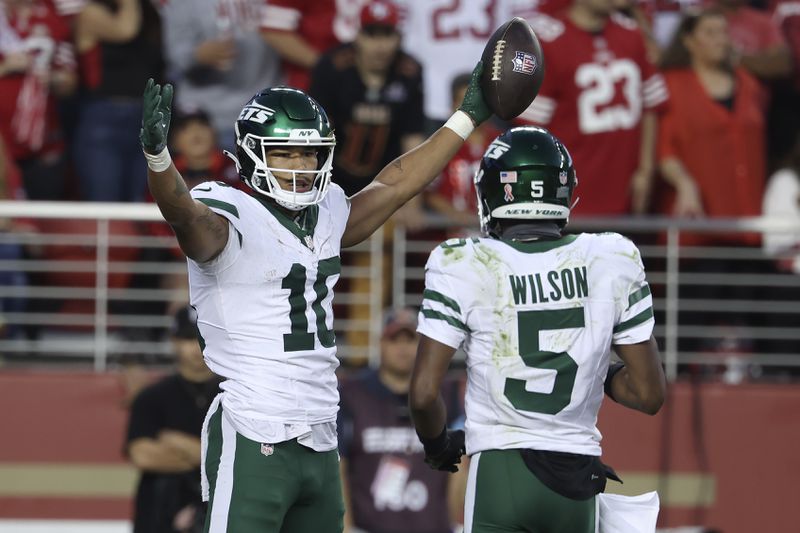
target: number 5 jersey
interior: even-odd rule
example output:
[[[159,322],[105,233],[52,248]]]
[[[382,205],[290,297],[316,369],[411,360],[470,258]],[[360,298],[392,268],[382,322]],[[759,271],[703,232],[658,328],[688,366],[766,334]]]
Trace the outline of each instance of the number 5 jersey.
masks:
[[[307,207],[295,220],[271,203],[218,182],[205,182],[193,188],[190,195],[230,222],[228,243],[217,257],[205,263],[188,260],[191,303],[198,312],[198,324],[204,356],[210,369],[226,379],[221,385],[225,412],[236,430],[249,439],[264,443],[277,443],[300,436],[300,443],[320,452],[336,448],[335,424],[339,398],[335,370],[339,364],[336,354],[332,307],[333,289],[340,275],[340,244],[349,214],[349,203],[340,187],[332,183],[321,204]]]
[[[447,241],[433,251],[426,266],[426,278],[418,331],[431,339],[465,351],[468,376],[465,404],[466,418],[466,448],[469,455],[488,449],[534,449],[600,456],[600,434],[596,426],[612,344],[632,344],[648,340],[654,327],[652,300],[638,249],[632,242],[616,233],[571,235],[549,241],[522,243],[485,238]]]

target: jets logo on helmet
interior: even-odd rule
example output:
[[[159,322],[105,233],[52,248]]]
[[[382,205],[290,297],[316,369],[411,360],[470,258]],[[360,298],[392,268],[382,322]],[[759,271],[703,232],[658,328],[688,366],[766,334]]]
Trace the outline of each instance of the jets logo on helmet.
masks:
[[[227,153],[236,163],[241,179],[257,193],[273,199],[280,205],[291,210],[299,210],[322,201],[327,192],[330,181],[335,137],[326,114],[316,101],[300,90],[287,87],[276,87],[259,92],[243,108],[235,124],[236,144],[236,155]],[[317,164],[314,170],[287,169],[270,167],[266,156],[270,150],[297,146],[313,147],[317,154]],[[286,190],[281,187],[274,173],[291,176],[291,188]],[[310,188],[298,186],[298,181],[310,183]]]
[[[245,106],[239,116],[238,120],[252,121],[261,124],[265,123],[276,113],[273,109],[253,103]]]
[[[499,138],[490,144],[485,153],[483,157],[493,159],[498,159],[510,149],[509,145],[499,140]]]
[[[481,226],[486,234],[496,234],[499,219],[531,220],[555,220],[562,228],[567,222],[572,204],[572,195],[577,182],[571,158],[565,146],[545,128],[528,126],[509,129],[493,141],[482,158],[475,180]]]

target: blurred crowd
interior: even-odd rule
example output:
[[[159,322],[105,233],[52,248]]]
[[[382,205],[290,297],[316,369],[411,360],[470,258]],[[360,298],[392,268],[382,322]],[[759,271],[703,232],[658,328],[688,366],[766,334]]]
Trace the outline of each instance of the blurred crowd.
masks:
[[[170,151],[189,185],[216,179],[241,187],[236,168],[222,151],[234,149],[233,124],[244,103],[261,88],[284,84],[307,90],[328,111],[337,139],[333,178],[350,195],[360,190],[392,159],[415,146],[447,118],[465,90],[469,74],[495,28],[515,15],[528,19],[540,38],[547,62],[544,86],[532,106],[511,124],[496,120],[478,128],[421,200],[402,209],[391,221],[419,233],[430,216],[446,220],[453,229],[436,237],[464,235],[478,226],[473,178],[479,159],[497,133],[514,124],[546,125],[571,148],[580,182],[574,216],[662,215],[680,217],[739,217],[765,214],[800,220],[800,0],[519,0],[465,1],[377,0],[0,0],[0,195],[6,199],[147,202],[146,169],[138,138],[143,88],[148,78],[175,84],[176,95]],[[689,235],[681,244],[763,248],[776,260],[771,270],[800,273],[800,235],[761,236],[741,233],[733,236]],[[2,231],[81,233],[92,221],[12,221],[2,222]],[[2,243],[1,258],[80,259],[83,251],[57,246],[24,248]],[[114,235],[170,235],[167,225],[113,222]],[[697,271],[730,271],[734,262],[695,265]],[[164,288],[186,287],[181,275],[157,281]],[[121,273],[109,282],[112,287],[125,287],[137,280]],[[135,260],[139,251],[129,248],[116,251],[117,260]],[[178,248],[149,259],[183,261]],[[26,275],[7,276],[4,285],[26,284]],[[7,311],[20,302],[7,299],[2,304]],[[352,317],[369,312],[354,305]]]

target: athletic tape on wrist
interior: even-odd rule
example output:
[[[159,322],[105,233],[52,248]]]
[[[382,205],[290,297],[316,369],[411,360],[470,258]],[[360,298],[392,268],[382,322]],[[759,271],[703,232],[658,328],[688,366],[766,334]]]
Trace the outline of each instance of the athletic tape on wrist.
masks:
[[[159,153],[154,155],[144,152],[144,155],[147,161],[148,167],[155,172],[162,172],[169,168],[172,162],[170,154],[166,147]]]
[[[472,120],[468,114],[458,109],[447,121],[443,126],[448,128],[465,140],[466,140],[475,128],[475,126]]]

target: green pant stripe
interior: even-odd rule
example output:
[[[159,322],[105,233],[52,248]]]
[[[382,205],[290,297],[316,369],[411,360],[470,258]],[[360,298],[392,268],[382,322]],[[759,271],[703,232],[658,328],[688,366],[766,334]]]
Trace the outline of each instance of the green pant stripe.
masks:
[[[222,437],[221,430],[222,410],[220,405],[217,405],[217,410],[210,417],[208,421],[206,438],[207,442],[205,453],[205,471],[206,477],[209,487],[209,508],[213,506],[214,492],[222,450]],[[210,526],[210,520],[206,519],[205,523],[204,532],[208,533]]]
[[[220,451],[215,471],[214,484],[210,485],[211,497],[207,515],[207,533],[235,533],[235,530],[229,529],[229,512],[231,505],[231,497],[234,484],[234,461],[237,454],[236,445],[236,432],[228,419],[224,415],[223,409],[221,406],[219,410],[220,422],[216,431],[209,430],[209,448],[213,437],[219,441]]]

